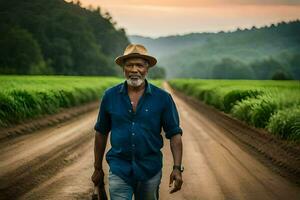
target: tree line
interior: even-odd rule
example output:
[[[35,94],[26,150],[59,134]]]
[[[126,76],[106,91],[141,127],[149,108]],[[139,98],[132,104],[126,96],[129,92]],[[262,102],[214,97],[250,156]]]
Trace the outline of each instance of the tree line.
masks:
[[[294,54],[288,55],[283,59],[277,59],[272,57],[260,60],[253,61],[248,64],[246,64],[240,61],[231,59],[232,58],[226,58],[222,59],[219,63],[213,66],[210,76],[219,79],[253,79],[266,80],[270,79],[275,80],[294,80],[292,79],[300,80],[300,53],[298,54]]]
[[[213,78],[236,79],[276,79],[281,77],[287,79],[300,79],[300,63],[299,59],[300,45],[300,20],[294,20],[287,22],[281,22],[258,28],[254,26],[250,28],[242,29],[239,28],[234,31],[211,33],[192,33],[184,35],[177,35],[157,38],[155,39],[138,36],[130,36],[131,41],[145,43],[149,46],[150,51],[155,52],[159,59],[160,64],[164,67],[169,78],[180,77],[191,78]]]
[[[73,2],[66,2],[62,0],[27,0],[25,1],[13,0],[8,1],[0,0],[0,74],[52,74],[75,75],[117,75],[121,73],[112,61],[116,56],[122,54],[124,48],[130,43],[123,28],[117,28],[115,23],[108,12],[102,13],[101,7],[93,8],[83,8],[79,1]]]
[[[253,27],[250,29],[243,30],[239,29],[233,32],[222,32],[211,35],[206,39],[204,44],[196,47],[189,51],[186,50],[181,52],[181,56],[178,55],[172,56],[177,59],[170,60],[170,56],[164,59],[165,66],[171,62],[177,69],[183,67],[179,71],[167,69],[167,73],[171,71],[176,76],[204,78],[233,79],[295,79],[300,80],[300,20],[288,22],[281,22],[275,25],[273,24],[269,26],[260,28]],[[177,62],[177,68],[174,62]]]

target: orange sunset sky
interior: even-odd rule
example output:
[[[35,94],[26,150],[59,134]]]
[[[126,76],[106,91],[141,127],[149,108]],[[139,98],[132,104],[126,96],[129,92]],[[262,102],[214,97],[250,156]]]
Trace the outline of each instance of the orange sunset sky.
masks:
[[[284,20],[284,21],[300,19],[300,0],[80,0],[84,7],[91,5],[94,7],[100,6],[103,12],[108,11],[117,23],[117,27],[125,28],[128,35],[138,35],[154,37],[179,34],[183,34],[193,32],[212,32],[234,30],[239,27],[242,28],[250,28],[253,26],[259,27]]]

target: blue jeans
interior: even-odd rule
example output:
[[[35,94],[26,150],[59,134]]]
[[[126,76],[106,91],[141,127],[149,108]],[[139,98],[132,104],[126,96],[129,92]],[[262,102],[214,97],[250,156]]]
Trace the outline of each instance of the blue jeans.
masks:
[[[110,196],[111,200],[132,200],[133,194],[135,200],[158,200],[159,198],[159,187],[161,180],[162,175],[162,171],[160,170],[156,175],[149,180],[144,182],[137,182],[136,186],[134,187],[128,184],[122,179],[116,175],[109,171],[109,188]]]

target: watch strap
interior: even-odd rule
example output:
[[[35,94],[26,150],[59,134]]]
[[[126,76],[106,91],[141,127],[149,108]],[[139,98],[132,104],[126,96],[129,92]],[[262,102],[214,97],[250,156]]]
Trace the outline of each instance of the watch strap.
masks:
[[[181,172],[185,171],[184,170],[184,167],[181,165],[173,165],[173,170],[176,169],[177,169]]]

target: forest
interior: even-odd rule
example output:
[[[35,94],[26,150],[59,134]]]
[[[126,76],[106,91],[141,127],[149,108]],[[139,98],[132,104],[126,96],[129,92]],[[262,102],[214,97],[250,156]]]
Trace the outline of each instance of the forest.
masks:
[[[66,2],[62,0],[27,0],[25,1],[13,0],[8,1],[0,0],[0,74],[47,74],[70,75],[116,75],[121,74],[119,68],[115,66],[113,59],[118,55],[122,54],[124,49],[129,43],[124,28],[116,28],[116,24],[108,12],[103,13],[100,7],[94,8],[82,8],[80,1]]]
[[[167,78],[182,77],[188,78],[243,79],[293,79],[300,80],[300,20],[287,22],[282,22],[258,28],[254,26],[243,30],[239,28],[233,31],[213,33],[192,33],[184,35],[177,35],[155,38],[150,38],[138,36],[130,36],[130,41],[136,43],[143,43],[149,47],[151,53],[155,55],[159,58],[159,64],[166,69]]]

